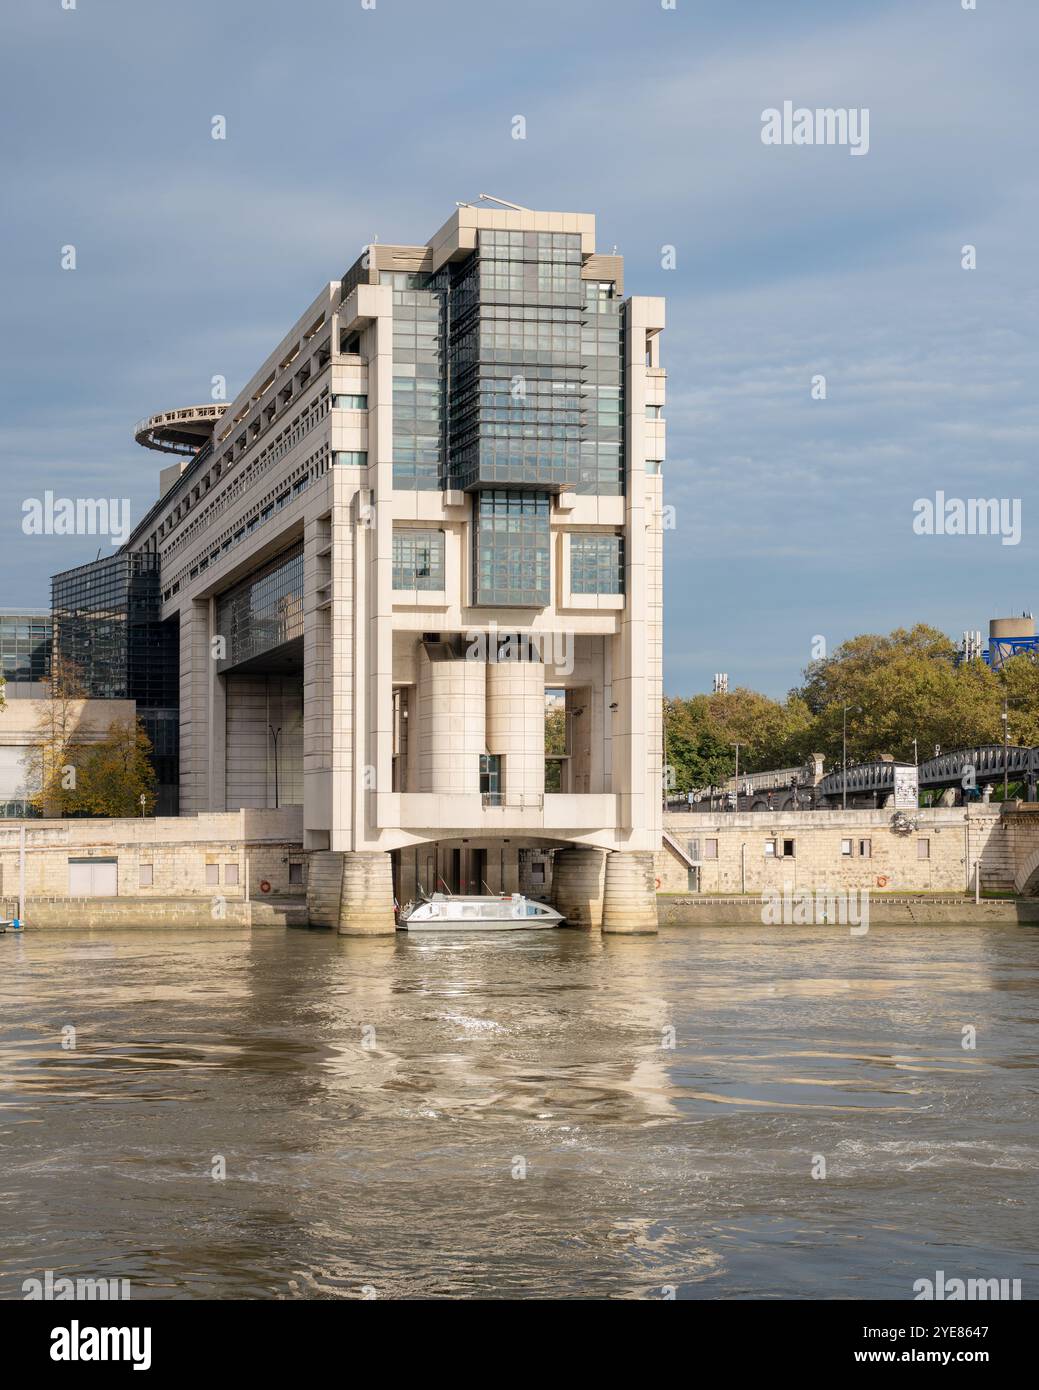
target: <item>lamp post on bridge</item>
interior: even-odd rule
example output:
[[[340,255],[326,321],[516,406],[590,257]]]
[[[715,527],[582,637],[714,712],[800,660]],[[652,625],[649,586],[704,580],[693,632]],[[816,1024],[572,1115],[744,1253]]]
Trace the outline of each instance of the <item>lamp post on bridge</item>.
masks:
[[[1003,801],[1004,805],[1008,799],[1008,759],[1009,737],[1008,710],[1008,697],[1006,679],[1004,675],[1003,686],[1003,709],[1002,713],[1003,735],[1004,771]]]
[[[734,743],[735,751],[735,764],[734,781],[735,795],[734,810],[738,813],[739,787],[738,779],[739,773],[739,752],[740,744],[738,741]]]
[[[847,716],[849,709],[860,713],[860,707],[849,704],[845,704],[842,711],[842,810],[847,810]]]

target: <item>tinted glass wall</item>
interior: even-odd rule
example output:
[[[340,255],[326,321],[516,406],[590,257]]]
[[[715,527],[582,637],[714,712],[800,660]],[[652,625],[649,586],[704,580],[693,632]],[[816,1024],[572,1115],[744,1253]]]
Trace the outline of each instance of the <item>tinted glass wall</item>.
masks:
[[[545,607],[550,601],[550,496],[546,493],[502,491],[480,491],[476,500],[473,565],[474,604]]]
[[[612,283],[583,281],[581,243],[579,234],[482,230],[474,254],[431,275],[382,272],[379,281],[393,286],[394,487],[413,489],[502,487],[557,491],[565,485],[584,493],[624,494],[623,410],[623,312]]]
[[[278,557],[218,597],[216,608],[216,631],[226,642],[225,654],[217,667],[221,672],[260,656],[303,636],[303,552],[300,546]]]
[[[52,628],[50,614],[0,612],[0,672],[8,684],[45,681],[50,676]]]
[[[89,698],[136,700],[140,707],[170,707],[179,704],[179,655],[176,625],[162,622],[158,556],[151,552],[121,552],[54,577],[52,583],[53,658],[56,673],[69,679]]]

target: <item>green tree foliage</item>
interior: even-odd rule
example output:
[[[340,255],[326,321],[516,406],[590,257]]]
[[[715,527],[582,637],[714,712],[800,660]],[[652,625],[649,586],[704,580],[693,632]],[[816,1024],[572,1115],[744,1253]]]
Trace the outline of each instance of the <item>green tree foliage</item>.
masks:
[[[42,815],[61,817],[71,813],[77,772],[73,742],[83,711],[84,692],[81,672],[75,663],[59,657],[53,664],[48,698],[42,702],[36,723],[34,739],[23,761],[26,785],[32,789],[30,801]]]
[[[130,817],[152,813],[155,803],[155,775],[149,759],[151,744],[139,719],[128,719],[111,723],[103,740],[78,751],[76,785],[70,799],[69,812],[93,816]]]
[[[749,772],[798,765],[816,751],[824,754],[828,767],[839,766],[842,755],[842,727],[846,705],[848,762],[863,762],[884,754],[912,762],[915,738],[920,762],[934,755],[934,750],[1003,742],[1002,709],[1007,696],[1011,744],[1039,747],[1039,665],[1029,655],[1019,654],[995,672],[980,661],[958,663],[956,647],[945,634],[924,624],[883,635],[865,634],[848,640],[829,656],[808,664],[802,685],[779,702],[743,687],[726,694],[664,700],[666,759],[674,770],[674,788],[679,792],[723,782],[735,769],[735,741],[740,741],[740,768]]]

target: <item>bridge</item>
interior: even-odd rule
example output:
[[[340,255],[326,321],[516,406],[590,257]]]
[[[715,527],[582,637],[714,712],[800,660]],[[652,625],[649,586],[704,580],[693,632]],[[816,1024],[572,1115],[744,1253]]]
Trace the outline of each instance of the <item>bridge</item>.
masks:
[[[862,805],[864,799],[879,807],[894,801],[896,769],[916,772],[920,792],[941,792],[944,804],[954,804],[958,793],[962,799],[988,799],[992,788],[1004,781],[1004,766],[1008,783],[1025,784],[1026,801],[1035,802],[1039,780],[1039,748],[986,744],[943,752],[917,766],[885,756],[847,768],[847,799],[850,805]],[[823,774],[821,755],[815,755],[802,766],[739,775],[716,787],[698,789],[682,799],[668,800],[668,810],[700,810],[707,809],[768,811],[839,808],[845,799],[845,773],[839,768]],[[972,777],[965,787],[964,778],[969,772]]]
[[[1039,772],[1039,748],[1033,748],[989,744],[943,752],[923,762],[914,770],[918,775],[920,791],[953,792],[957,789],[990,788],[1002,782],[1025,783],[1028,801],[1035,801],[1037,776]],[[847,797],[872,796],[879,805],[894,795],[896,769],[906,769],[914,766],[885,758],[849,767],[846,774]],[[836,769],[825,775],[815,789],[818,804],[833,807],[844,799],[845,773]]]

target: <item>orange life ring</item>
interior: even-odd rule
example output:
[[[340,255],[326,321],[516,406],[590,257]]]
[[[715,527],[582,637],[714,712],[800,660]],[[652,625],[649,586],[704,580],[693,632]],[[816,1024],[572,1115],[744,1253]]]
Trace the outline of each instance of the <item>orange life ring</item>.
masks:
[[[265,879],[260,882],[259,886],[262,893],[269,893],[271,890],[271,883]]]
[[[659,890],[661,886],[661,880],[658,876],[655,879],[655,889]]]
[[[889,881],[888,877],[880,874],[876,879],[876,885],[881,888],[887,887]]]

